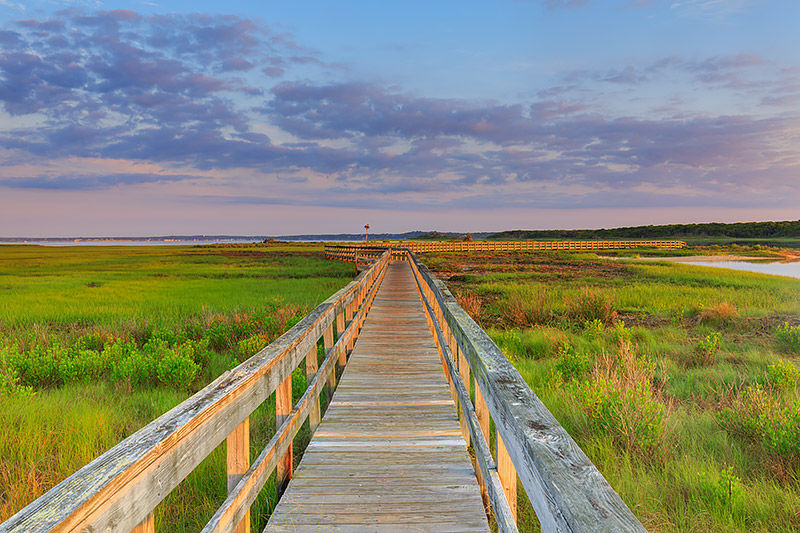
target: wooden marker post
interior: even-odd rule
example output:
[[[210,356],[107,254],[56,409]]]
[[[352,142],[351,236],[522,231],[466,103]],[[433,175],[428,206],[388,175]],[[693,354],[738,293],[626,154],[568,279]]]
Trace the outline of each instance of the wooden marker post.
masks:
[[[249,417],[240,424],[228,435],[226,443],[227,451],[227,491],[230,493],[250,466],[250,452]],[[246,514],[236,528],[236,533],[249,533],[250,529],[250,513],[248,509]]]

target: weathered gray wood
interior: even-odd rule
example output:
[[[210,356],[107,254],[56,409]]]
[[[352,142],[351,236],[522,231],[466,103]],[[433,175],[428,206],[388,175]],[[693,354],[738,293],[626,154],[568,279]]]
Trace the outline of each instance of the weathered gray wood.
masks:
[[[237,485],[230,492],[227,498],[204,528],[202,533],[233,533],[236,524],[240,523],[273,471],[277,468],[279,458],[287,452],[306,417],[313,415],[315,407],[319,409],[318,398],[328,380],[327,376],[334,371],[337,358],[346,348],[346,342],[357,333],[353,327],[343,331],[333,346],[326,351],[324,361],[309,383],[306,391],[297,402],[289,415],[282,420],[275,434],[253,464],[243,476]],[[385,268],[375,278],[365,306],[361,312],[366,313],[370,303],[381,284]]]
[[[266,531],[291,531],[308,526],[349,531],[391,529],[397,531],[488,531],[488,524],[476,479],[459,429],[453,401],[449,394],[438,354],[407,262],[391,264],[370,310],[328,410],[307,448],[291,482],[272,514]],[[355,316],[351,324],[358,324],[360,317]]]
[[[545,531],[572,531],[576,532],[601,531],[645,531],[642,525],[585,454],[531,390],[523,379],[490,338],[458,305],[446,286],[431,273],[413,254],[409,253],[423,280],[432,290],[441,314],[452,330],[475,378],[528,496]]]
[[[445,335],[440,326],[430,301],[425,298],[424,302],[435,336],[439,339],[440,351],[450,378],[450,384],[454,391],[461,407],[462,423],[472,438],[472,444],[480,474],[481,481],[492,507],[498,529],[502,533],[512,533],[517,532],[515,508],[507,499],[507,493],[504,489],[496,464],[492,457],[488,441],[484,437],[466,385],[462,380],[449,344],[445,342]],[[425,293],[422,279],[415,278],[421,293]],[[416,266],[412,261],[412,270],[418,273]]]
[[[336,314],[342,312],[355,298],[365,283],[375,280],[375,274],[387,265],[390,254],[386,254],[384,258],[324,302],[278,339],[236,368],[227,372],[193,396],[132,435],[84,467],[0,525],[1,532],[15,532],[130,530],[145,519],[160,501],[268,397],[302,360],[326,329],[333,324]]]

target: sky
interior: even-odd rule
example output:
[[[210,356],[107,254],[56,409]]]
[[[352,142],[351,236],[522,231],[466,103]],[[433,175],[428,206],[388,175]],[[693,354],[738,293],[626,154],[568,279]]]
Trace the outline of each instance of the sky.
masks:
[[[188,234],[278,235],[308,233],[358,233],[367,222],[375,232],[590,228],[643,224],[798,219],[800,215],[800,2],[744,0],[573,0],[260,2],[55,0],[0,0],[0,236],[109,236]]]

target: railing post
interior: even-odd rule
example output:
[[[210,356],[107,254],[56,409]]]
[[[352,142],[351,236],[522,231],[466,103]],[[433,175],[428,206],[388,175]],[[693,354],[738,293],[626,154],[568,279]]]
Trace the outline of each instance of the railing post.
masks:
[[[345,319],[348,326],[352,322],[353,314],[353,308],[355,299],[351,303],[346,305],[345,310]],[[354,331],[353,335],[349,338],[346,344],[346,349],[349,353],[353,348],[355,334],[358,332]]]
[[[311,383],[311,381],[318,371],[317,346],[315,343],[307,354],[305,359],[307,383]],[[321,415],[319,395],[316,395],[312,400],[309,416],[309,424],[311,433],[313,434],[320,421]]]
[[[280,426],[292,410],[292,377],[291,372],[276,389],[276,428]],[[277,482],[278,490],[282,491],[292,476],[293,460],[293,445],[290,443],[285,455],[278,460],[277,467]]]
[[[250,451],[249,418],[247,418],[240,424],[228,435],[226,443],[227,453],[227,490],[230,494],[250,465]],[[246,514],[237,526],[236,533],[249,533],[250,529],[250,513],[248,509]]]
[[[455,349],[452,353],[457,355],[459,374],[468,394],[470,390],[470,370],[466,359],[455,341],[455,337],[453,337],[454,341]],[[462,419],[462,428],[467,446],[470,446],[470,436],[466,421]],[[466,414],[462,412],[462,418],[466,416]]]
[[[323,336],[323,342],[325,353],[334,346],[333,336],[333,323],[325,330]],[[336,385],[336,372],[334,367],[329,374],[327,380],[328,401],[330,402]]]
[[[344,334],[345,328],[345,315],[343,310],[342,312],[338,313],[336,317],[336,326],[338,338],[340,338]],[[342,366],[346,364],[347,360],[347,354],[344,349],[339,356],[338,364]]]
[[[154,513],[151,511],[146,518],[131,530],[131,533],[154,533]]]
[[[497,464],[498,474],[505,492],[508,503],[515,521],[517,518],[517,474],[515,468],[498,431],[497,436]]]

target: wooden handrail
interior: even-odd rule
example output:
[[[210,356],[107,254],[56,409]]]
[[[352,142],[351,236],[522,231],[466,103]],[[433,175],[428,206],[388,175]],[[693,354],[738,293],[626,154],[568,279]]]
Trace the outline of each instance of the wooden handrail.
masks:
[[[539,250],[585,250],[624,249],[640,247],[652,247],[672,249],[686,247],[686,242],[675,240],[613,240],[595,241],[591,240],[577,241],[572,240],[562,241],[547,241],[528,240],[524,241],[481,241],[459,242],[411,241],[383,243],[379,242],[369,243],[348,243],[326,244],[325,249],[327,257],[344,261],[355,262],[357,257],[362,258],[374,258],[379,257],[383,250],[393,249],[398,257],[402,255],[401,250],[408,250],[416,253],[425,252],[490,251]]]
[[[496,515],[506,516],[506,507],[497,501],[497,490],[494,486],[494,464],[486,458],[484,447],[486,434],[476,431],[476,424],[488,427],[488,421],[481,421],[479,412],[473,420],[473,408],[468,393],[470,383],[463,383],[460,372],[455,372],[452,353],[456,352],[467,364],[476,386],[476,402],[479,396],[495,423],[498,435],[498,465],[506,452],[516,472],[512,479],[502,483],[507,495],[515,495],[517,490],[509,491],[509,482],[515,485],[518,474],[544,531],[582,532],[601,531],[644,532],[644,528],[590,460],[542,403],[492,340],[458,304],[443,282],[439,280],[418,260],[413,252],[406,251],[426,306],[431,309],[432,324],[441,330],[435,334],[446,358],[447,372],[457,392],[458,401],[462,406],[482,476]],[[506,505],[513,510],[516,502],[507,501]]]
[[[245,515],[252,500],[246,491],[261,482],[253,474],[257,470],[268,477],[274,464],[291,446],[291,440],[316,401],[325,382],[331,383],[335,361],[339,360],[342,351],[357,335],[392,255],[387,252],[367,270],[316,308],[282,336],[234,369],[226,372],[193,396],[124,440],[82,468],[0,525],[0,532],[107,531],[152,530],[152,511],[189,473],[248,418],[252,412],[270,396],[312,352],[316,355],[317,342],[326,332],[331,331],[338,315],[349,309],[358,310],[334,346],[326,346],[325,362],[310,382],[305,393],[279,426],[273,439],[259,458],[235,484],[225,506],[215,515],[229,518],[228,524],[218,520],[215,525],[209,523],[212,530],[233,531]]]

